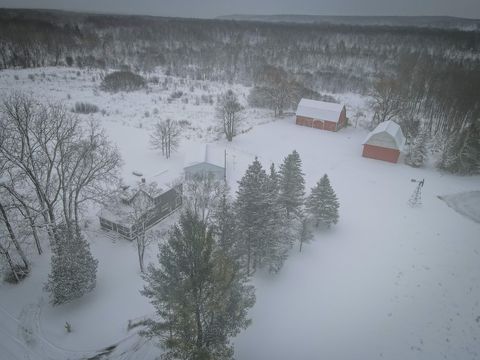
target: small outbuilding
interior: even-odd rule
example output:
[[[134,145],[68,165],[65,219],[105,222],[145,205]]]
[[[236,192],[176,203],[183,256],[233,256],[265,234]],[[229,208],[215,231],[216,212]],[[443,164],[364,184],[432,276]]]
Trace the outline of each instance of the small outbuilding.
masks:
[[[405,138],[400,126],[392,120],[380,123],[372,132],[370,132],[363,143],[363,156],[365,157],[396,163],[398,160],[400,154],[403,150],[405,143]]]
[[[226,180],[226,152],[222,151],[221,153],[217,151],[212,150],[208,143],[205,146],[204,154],[202,159],[200,159],[196,156],[195,157],[197,161],[192,162],[188,165],[184,167],[184,176],[186,181],[194,179],[199,179],[210,178],[215,181],[222,181]],[[224,166],[219,165],[223,162]]]
[[[303,98],[298,105],[296,113],[296,124],[309,127],[331,131],[337,131],[346,126],[347,121],[345,105],[308,99]]]
[[[212,177],[215,180],[220,181],[225,179],[225,168],[218,165],[213,164],[206,161],[190,165],[184,168],[185,178],[186,180],[190,180],[194,178]]]

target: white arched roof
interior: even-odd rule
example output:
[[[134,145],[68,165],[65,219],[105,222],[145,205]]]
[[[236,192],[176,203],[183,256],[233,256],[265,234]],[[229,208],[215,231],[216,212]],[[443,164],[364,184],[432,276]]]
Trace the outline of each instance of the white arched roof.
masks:
[[[389,120],[381,123],[372,131],[368,135],[363,143],[366,144],[394,149],[402,151],[405,144],[405,138],[401,129],[399,125],[393,121]]]
[[[302,98],[297,108],[296,115],[309,118],[329,121],[337,123],[339,121],[340,115],[344,107],[344,106],[340,104],[320,101]]]

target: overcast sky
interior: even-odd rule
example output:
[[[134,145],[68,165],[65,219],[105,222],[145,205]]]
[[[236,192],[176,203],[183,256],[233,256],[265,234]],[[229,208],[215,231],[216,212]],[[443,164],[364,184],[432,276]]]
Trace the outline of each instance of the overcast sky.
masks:
[[[0,7],[46,8],[68,10],[151,15],[207,18],[231,14],[307,14],[330,15],[444,15],[474,18],[480,18],[480,0],[0,0]]]

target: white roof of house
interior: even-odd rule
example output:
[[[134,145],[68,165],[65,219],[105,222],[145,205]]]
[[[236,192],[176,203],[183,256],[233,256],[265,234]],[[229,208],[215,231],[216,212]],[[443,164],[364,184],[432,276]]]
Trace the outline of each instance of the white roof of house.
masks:
[[[133,168],[129,173],[127,169],[123,172],[125,173],[122,177],[122,185],[126,185],[133,189],[140,188],[142,178],[145,179],[147,185],[152,183],[156,183],[159,188],[168,188],[172,187],[172,184],[176,184],[181,177],[183,169],[178,165],[173,165],[168,168],[139,167]]]
[[[203,162],[198,162],[190,164],[187,166],[185,166],[184,170],[188,170],[186,171],[196,168],[212,168],[224,171],[224,167],[222,166],[210,163],[210,162],[205,161]]]
[[[331,121],[332,122],[338,122],[342,111],[345,105],[340,104],[320,101],[302,98],[297,108],[296,115],[315,119]]]
[[[145,194],[151,201],[151,207],[154,207],[154,199],[170,190],[171,188],[164,189],[158,188],[157,184],[150,183],[150,186],[141,183],[133,188],[130,187],[123,190],[119,189],[113,198],[111,202],[104,205],[97,214],[100,217],[106,220],[122,225],[129,226],[133,224],[132,214],[135,208],[130,204],[124,202],[125,199],[128,202],[134,201],[134,198],[140,194]]]
[[[208,144],[201,143],[194,145],[190,144],[190,150],[185,156],[183,170],[192,167],[196,167],[204,165],[207,166],[212,165],[215,167],[224,168],[224,154],[225,148],[214,144]]]
[[[393,140],[397,149],[402,151],[405,143],[405,136],[404,136],[400,126],[392,120],[388,120],[381,123],[372,131],[369,133],[363,143],[364,144],[369,143],[371,139],[377,135],[384,134],[388,134]]]

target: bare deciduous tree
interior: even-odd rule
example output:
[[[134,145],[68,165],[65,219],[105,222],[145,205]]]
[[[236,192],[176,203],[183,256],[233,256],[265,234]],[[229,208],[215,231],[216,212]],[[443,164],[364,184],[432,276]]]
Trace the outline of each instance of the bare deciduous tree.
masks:
[[[0,255],[2,255],[5,259],[16,282],[20,282],[20,275],[10,253],[8,246],[8,242],[4,241],[4,235],[0,233]]]
[[[184,204],[192,213],[197,215],[201,220],[207,223],[209,222],[210,215],[225,192],[225,188],[227,185],[223,182],[217,180],[212,176],[207,174],[204,176],[196,176],[186,181],[184,188]]]
[[[0,157],[4,163],[4,170],[7,170],[7,181],[2,181],[2,188],[6,189],[17,205],[18,209],[30,223],[37,246],[37,251],[42,252],[36,233],[38,215],[43,219],[41,226],[45,227],[51,240],[56,241],[56,227],[62,223],[79,227],[80,208],[84,202],[101,198],[116,181],[117,170],[121,162],[118,150],[111,145],[97,123],[91,122],[82,127],[77,117],[60,104],[40,105],[30,97],[20,93],[13,93],[4,100],[0,110]]]
[[[234,136],[236,136],[239,123],[242,119],[241,113],[245,108],[240,104],[236,95],[232,90],[229,90],[221,96],[216,109],[217,118],[219,119],[222,131],[225,135],[228,141],[232,141]]]
[[[58,214],[57,204],[60,199],[61,189],[57,171],[58,160],[61,156],[59,144],[69,139],[75,131],[77,124],[66,110],[57,105],[42,106],[34,102],[33,98],[17,93],[13,93],[3,102],[1,110],[2,114],[0,128],[0,152],[10,167],[21,173],[28,181],[29,185],[36,195],[40,210],[42,216],[49,235],[54,237]]]
[[[118,184],[118,169],[121,164],[121,158],[117,149],[111,145],[104,132],[95,121],[90,121],[86,130],[80,129],[72,140],[70,144],[61,144],[60,147],[62,156],[59,161],[58,174],[61,184],[64,215],[65,219],[79,227],[81,205],[87,201],[100,201]]]
[[[171,152],[177,150],[180,140],[180,128],[177,121],[174,121],[170,119],[166,119],[155,124],[154,130],[151,136],[150,141],[152,146],[157,149],[161,149],[163,154],[167,159],[171,157]]]
[[[148,228],[154,215],[155,205],[153,198],[159,191],[158,185],[153,182],[148,184],[141,184],[138,190],[129,201],[130,211],[128,219],[132,227],[133,234],[137,249],[140,270],[143,274],[145,270],[144,259],[145,250],[158,233],[152,233],[152,231],[148,231]]]
[[[382,122],[393,119],[401,113],[402,109],[402,102],[398,92],[398,84],[396,80],[391,78],[382,77],[377,81],[374,84],[371,94],[372,99],[370,105],[374,112],[372,124],[374,127]]]
[[[41,255],[43,252],[37,228],[40,226],[37,223],[37,219],[39,215],[38,209],[33,207],[36,203],[35,199],[31,195],[27,194],[23,194],[15,189],[15,185],[19,180],[11,180],[14,179],[11,175],[10,177],[6,178],[0,182],[0,188],[5,190],[10,196],[13,202],[12,206],[14,206],[18,212],[20,212],[23,218],[28,221],[38,254]]]
[[[7,214],[7,209],[1,201],[0,204],[0,220],[5,226],[7,230],[9,237],[10,241],[14,246],[24,265],[24,267],[28,272],[29,268],[29,264],[26,256],[20,244]]]

